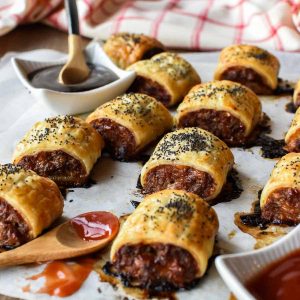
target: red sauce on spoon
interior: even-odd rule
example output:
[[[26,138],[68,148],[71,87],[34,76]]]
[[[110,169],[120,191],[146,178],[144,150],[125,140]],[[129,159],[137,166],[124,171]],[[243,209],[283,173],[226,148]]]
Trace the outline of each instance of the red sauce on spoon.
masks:
[[[94,240],[98,240],[106,238],[111,235],[116,233],[119,228],[119,221],[117,217],[111,213],[107,212],[98,211],[96,212],[90,212],[82,214],[70,220],[71,224],[77,233],[82,239],[87,241]]]
[[[26,279],[35,280],[41,278],[45,278],[44,285],[35,293],[44,293],[61,297],[66,297],[75,293],[81,286],[87,278],[92,270],[95,262],[93,258],[80,258],[75,261],[53,261],[48,263],[42,272]],[[119,229],[119,221],[117,217],[111,213],[100,211],[90,212],[82,214],[68,221],[81,239],[88,241],[105,239],[111,235],[115,235]],[[23,291],[26,292],[32,292],[31,284],[24,286]]]

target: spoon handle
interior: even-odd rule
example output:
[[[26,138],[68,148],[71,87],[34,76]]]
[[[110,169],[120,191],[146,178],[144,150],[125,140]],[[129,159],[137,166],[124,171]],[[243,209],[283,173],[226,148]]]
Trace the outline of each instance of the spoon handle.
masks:
[[[78,12],[76,2],[76,0],[65,0],[65,6],[68,22],[68,28],[69,34],[72,34],[79,35],[79,27]]]

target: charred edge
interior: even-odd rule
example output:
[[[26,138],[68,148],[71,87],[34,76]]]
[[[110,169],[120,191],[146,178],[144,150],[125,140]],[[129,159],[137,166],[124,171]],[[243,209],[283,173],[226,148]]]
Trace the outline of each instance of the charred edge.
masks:
[[[285,111],[289,113],[296,113],[297,109],[297,108],[292,100],[291,102],[287,103],[285,107]]]
[[[138,177],[137,181],[136,186],[137,189],[142,190],[141,177],[141,173]]]
[[[292,95],[294,91],[294,88],[292,83],[287,80],[283,80],[282,78],[278,78],[278,83],[277,87],[274,91],[274,95]]]
[[[199,278],[195,279],[191,282],[185,285],[185,288],[179,288],[175,285],[171,283],[166,281],[160,280],[157,282],[151,284],[140,286],[134,286],[132,283],[131,285],[132,279],[130,276],[125,276],[121,274],[119,274],[113,270],[114,268],[112,263],[108,262],[106,262],[102,269],[104,273],[110,276],[113,276],[120,279],[121,283],[126,287],[144,289],[148,291],[157,292],[171,292],[181,290],[189,290],[195,287],[198,283],[200,279]]]
[[[287,154],[289,152],[284,149],[285,143],[284,139],[278,140],[277,140],[269,136],[263,135],[261,135],[257,141],[257,146],[261,146],[262,156],[262,157],[267,158],[273,159],[274,158],[279,158]]]
[[[268,228],[271,224],[276,225],[281,225],[294,226],[298,224],[291,221],[284,221],[284,222],[277,220],[271,221],[263,218],[260,206],[260,198],[262,193],[262,189],[258,191],[258,200],[256,200],[253,204],[252,213],[240,215],[240,219],[242,223],[246,226],[251,227],[258,227],[262,230],[264,230]]]
[[[83,188],[87,188],[85,189],[89,188],[97,183],[96,181],[91,178],[88,178],[86,182],[82,185],[79,187]]]
[[[240,178],[239,177],[238,171],[234,169],[232,169],[228,174],[226,182],[222,189],[221,193],[214,199],[210,201],[210,205],[213,206],[219,203],[232,201],[233,200],[239,198],[243,191],[242,182]]]
[[[140,202],[139,201],[131,200],[130,201],[131,204],[135,209],[139,206]]]

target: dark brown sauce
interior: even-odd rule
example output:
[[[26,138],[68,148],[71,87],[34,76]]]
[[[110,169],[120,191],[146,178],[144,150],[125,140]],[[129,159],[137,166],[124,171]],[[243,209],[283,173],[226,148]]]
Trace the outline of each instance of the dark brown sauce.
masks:
[[[40,278],[45,278],[44,284],[36,293],[44,293],[52,296],[66,297],[71,295],[75,293],[81,286],[87,278],[90,273],[93,269],[94,264],[96,260],[89,258],[80,258],[74,262],[60,261],[52,261],[47,264],[44,270],[40,273],[36,275],[27,278],[25,279],[32,280],[37,280]],[[23,287],[23,292],[32,292],[30,284]]]
[[[119,221],[117,217],[111,213],[103,211],[93,211],[95,212],[90,212],[82,214],[71,219],[70,222],[73,227],[80,238],[87,241],[94,240],[98,240],[103,239],[115,234],[119,229]]]
[[[119,79],[119,77],[111,70],[102,65],[96,65],[88,64],[91,71],[89,77],[83,82],[78,84],[68,85],[60,84],[58,81],[58,77],[63,65],[58,65],[47,67],[40,69],[36,70],[28,75],[28,79],[34,87],[47,89],[55,91],[72,93],[73,92],[81,92],[99,88]]]
[[[264,268],[256,275],[252,278],[245,284],[249,291],[254,295],[257,300],[299,300],[300,296],[300,249],[298,249],[276,261]]]
[[[285,107],[286,112],[292,113],[296,113],[297,109],[297,108],[292,100],[291,102],[287,103]]]
[[[294,91],[294,87],[295,85],[294,83],[287,80],[281,79],[283,78],[278,78],[278,83],[277,87],[274,92],[274,95],[292,95]]]

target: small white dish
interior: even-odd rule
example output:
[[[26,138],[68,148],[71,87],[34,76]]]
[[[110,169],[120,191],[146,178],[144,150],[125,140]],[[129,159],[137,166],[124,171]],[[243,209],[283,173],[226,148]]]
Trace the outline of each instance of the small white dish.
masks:
[[[246,289],[245,284],[247,281],[273,262],[300,248],[300,225],[299,225],[285,236],[281,238],[281,239],[266,247],[258,250],[235,254],[223,255],[216,258],[215,263],[219,273],[228,287],[239,300],[255,300],[255,297]]]
[[[66,63],[67,56],[59,60],[46,62],[44,61],[39,61],[27,60],[16,57],[12,58],[12,62],[15,72],[22,83],[38,101],[42,101],[53,111],[60,114],[78,114],[88,112],[93,110],[102,104],[125,92],[134,80],[136,75],[134,71],[127,71],[120,69],[111,61],[103,50],[99,43],[93,42],[85,50],[87,61],[93,64],[101,64],[110,69],[118,75],[119,79],[102,87],[82,92],[74,92],[70,93],[64,92],[60,92],[47,89],[33,87],[28,79],[28,74],[41,68]]]

